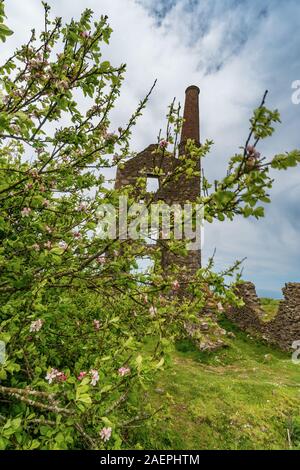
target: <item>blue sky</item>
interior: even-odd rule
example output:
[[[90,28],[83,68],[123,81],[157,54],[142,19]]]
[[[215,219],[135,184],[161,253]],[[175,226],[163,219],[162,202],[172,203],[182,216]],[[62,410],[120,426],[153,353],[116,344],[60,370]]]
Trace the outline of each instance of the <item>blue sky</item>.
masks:
[[[202,140],[212,139],[216,142],[211,155],[204,164],[206,174],[209,178],[222,177],[226,161],[244,142],[248,132],[248,120],[254,108],[258,105],[265,90],[269,90],[268,106],[280,109],[283,123],[276,129],[275,136],[262,144],[259,150],[267,157],[283,151],[300,148],[300,105],[291,104],[292,82],[300,79],[300,0],[59,0],[47,0],[53,7],[53,13],[66,19],[78,15],[86,7],[92,8],[96,16],[107,14],[114,32],[110,46],[107,50],[108,57],[115,65],[124,62],[128,65],[122,96],[113,117],[113,126],[117,127],[123,124],[157,77],[158,82],[147,109],[137,125],[132,142],[134,150],[141,150],[150,143],[155,142],[158,131],[163,126],[167,107],[174,96],[183,101],[185,87],[194,83],[200,87],[201,131]],[[285,282],[300,281],[300,168],[274,174],[276,182],[272,191],[272,204],[266,208],[266,218],[260,221],[237,218],[234,222],[218,223],[205,228],[204,258],[210,256],[216,246],[216,267],[222,268],[231,264],[234,260],[247,257],[244,266],[244,277],[255,282],[260,294],[278,295]],[[8,0],[7,4],[8,22],[15,33],[8,41],[2,56],[6,57],[15,46],[25,42],[31,28],[42,25],[42,9],[39,0]]]

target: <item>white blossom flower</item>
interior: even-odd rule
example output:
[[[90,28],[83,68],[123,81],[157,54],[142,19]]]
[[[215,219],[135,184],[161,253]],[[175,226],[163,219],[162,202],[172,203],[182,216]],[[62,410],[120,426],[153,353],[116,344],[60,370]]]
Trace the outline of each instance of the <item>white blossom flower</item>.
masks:
[[[39,319],[35,321],[33,321],[30,325],[30,332],[36,332],[40,331],[44,323],[44,321],[40,319]]]
[[[60,241],[58,245],[59,245],[59,247],[65,250],[68,248],[68,244],[64,241]]]
[[[92,386],[96,386],[96,385],[99,380],[99,374],[97,370],[92,369],[91,371],[90,369],[90,374],[92,378],[91,383]]]
[[[54,368],[52,368],[47,374],[45,378],[48,382],[50,384],[55,380],[60,382],[63,381],[67,380],[67,376],[62,372]]]
[[[157,313],[157,308],[153,306],[152,305],[149,309],[149,313],[151,317],[155,317]]]
[[[49,384],[50,384],[55,380],[56,376],[57,378],[58,370],[53,368],[50,370],[51,371],[47,373],[46,377],[45,377]]]

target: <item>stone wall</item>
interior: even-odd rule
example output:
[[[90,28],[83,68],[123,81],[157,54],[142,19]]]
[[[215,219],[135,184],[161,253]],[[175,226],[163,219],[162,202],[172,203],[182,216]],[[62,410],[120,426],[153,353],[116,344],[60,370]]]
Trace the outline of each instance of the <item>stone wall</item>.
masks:
[[[278,311],[274,319],[270,321],[263,321],[264,311],[261,306],[259,299],[256,293],[255,287],[251,282],[247,282],[240,285],[238,289],[238,293],[244,300],[245,306],[240,308],[234,307],[230,308],[225,314],[229,319],[243,330],[252,334],[256,334],[285,351],[293,351],[292,345],[294,341],[300,340],[300,283],[287,283],[283,289],[284,299],[280,301]]]

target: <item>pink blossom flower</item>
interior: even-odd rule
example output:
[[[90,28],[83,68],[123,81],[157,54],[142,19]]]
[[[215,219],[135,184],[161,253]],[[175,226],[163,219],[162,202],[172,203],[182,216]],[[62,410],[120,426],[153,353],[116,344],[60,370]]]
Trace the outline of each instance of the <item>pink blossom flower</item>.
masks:
[[[31,247],[31,248],[36,251],[38,251],[36,252],[40,251],[40,245],[36,243]]]
[[[100,328],[101,324],[99,320],[95,319],[93,320],[94,328],[97,332]]]
[[[83,371],[81,371],[78,376],[77,378],[79,381],[83,380],[83,379],[87,374],[87,372]]]
[[[169,142],[165,140],[161,140],[159,143],[159,147],[163,149],[167,148],[169,143]]]
[[[30,332],[36,332],[40,331],[44,323],[44,321],[40,319],[37,320],[32,322],[31,321],[30,328]]]
[[[118,369],[118,372],[121,377],[126,376],[124,375],[130,374],[131,371],[130,368],[126,367],[122,367]]]
[[[46,233],[47,231],[50,235],[52,232],[52,228],[47,225],[45,227]]]
[[[22,209],[21,213],[22,217],[28,217],[32,211],[31,208],[27,207],[26,207]]]
[[[50,203],[48,199],[47,201],[46,198],[43,202],[43,204],[45,207],[49,207]]]
[[[100,264],[105,264],[106,262],[106,257],[104,256],[101,256],[97,257],[97,262]]]
[[[92,380],[91,379],[91,384],[92,386],[96,386],[96,385],[99,380],[99,374],[97,370],[92,369],[91,371],[90,369],[90,373]]]
[[[151,317],[155,317],[157,313],[157,308],[153,306],[152,305],[149,309],[149,313]]]
[[[178,281],[179,280],[175,280],[172,284],[172,287],[174,291],[178,291],[180,289],[180,285]]]
[[[67,380],[67,376],[62,372],[58,372],[57,377],[56,376],[57,381],[61,381],[59,382],[65,381]]]
[[[110,427],[105,427],[101,430],[100,435],[101,439],[105,442],[109,441],[110,438],[112,433],[112,428]]]
[[[52,248],[52,244],[51,241],[46,241],[48,242],[44,243],[44,246],[45,248],[50,250]]]
[[[26,186],[26,189],[29,190],[33,188],[33,184],[32,183],[28,183]]]

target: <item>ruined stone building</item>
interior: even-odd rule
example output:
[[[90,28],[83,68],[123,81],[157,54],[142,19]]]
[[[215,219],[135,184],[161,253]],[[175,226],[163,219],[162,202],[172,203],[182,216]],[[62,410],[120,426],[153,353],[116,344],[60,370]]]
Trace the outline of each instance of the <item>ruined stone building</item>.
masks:
[[[116,188],[120,188],[128,185],[136,186],[136,180],[141,177],[147,177],[147,179],[157,179],[157,184],[158,188],[155,194],[154,200],[159,201],[164,201],[167,205],[178,204],[183,206],[186,201],[195,202],[200,194],[200,159],[196,166],[198,174],[188,178],[182,174],[177,181],[172,181],[162,184],[162,179],[166,175],[175,171],[177,166],[180,165],[180,161],[176,155],[167,153],[163,157],[154,152],[157,148],[157,143],[151,144],[141,152],[127,161],[122,168],[118,168],[116,179]],[[193,139],[196,145],[200,146],[199,100],[200,89],[196,86],[189,86],[186,91],[184,111],[184,122],[182,127],[181,140],[179,146],[179,155],[185,155],[185,147],[188,139]],[[187,272],[194,273],[199,269],[201,261],[201,254],[200,249],[188,251],[187,255],[181,256],[171,252],[166,247],[162,249],[161,255],[163,268],[166,272],[170,266],[174,265],[184,268]],[[159,178],[155,174],[155,170],[158,166],[162,170],[162,174]]]
[[[254,284],[250,282],[245,282],[239,286],[238,291],[239,296],[244,299],[245,307],[232,307],[226,312],[226,316],[241,329],[251,334],[257,335],[272,344],[278,346],[281,350],[293,351],[293,343],[300,340],[300,283],[287,283],[283,289],[284,299],[279,302],[279,308],[277,313],[271,321],[265,321],[265,313],[258,298]]]

